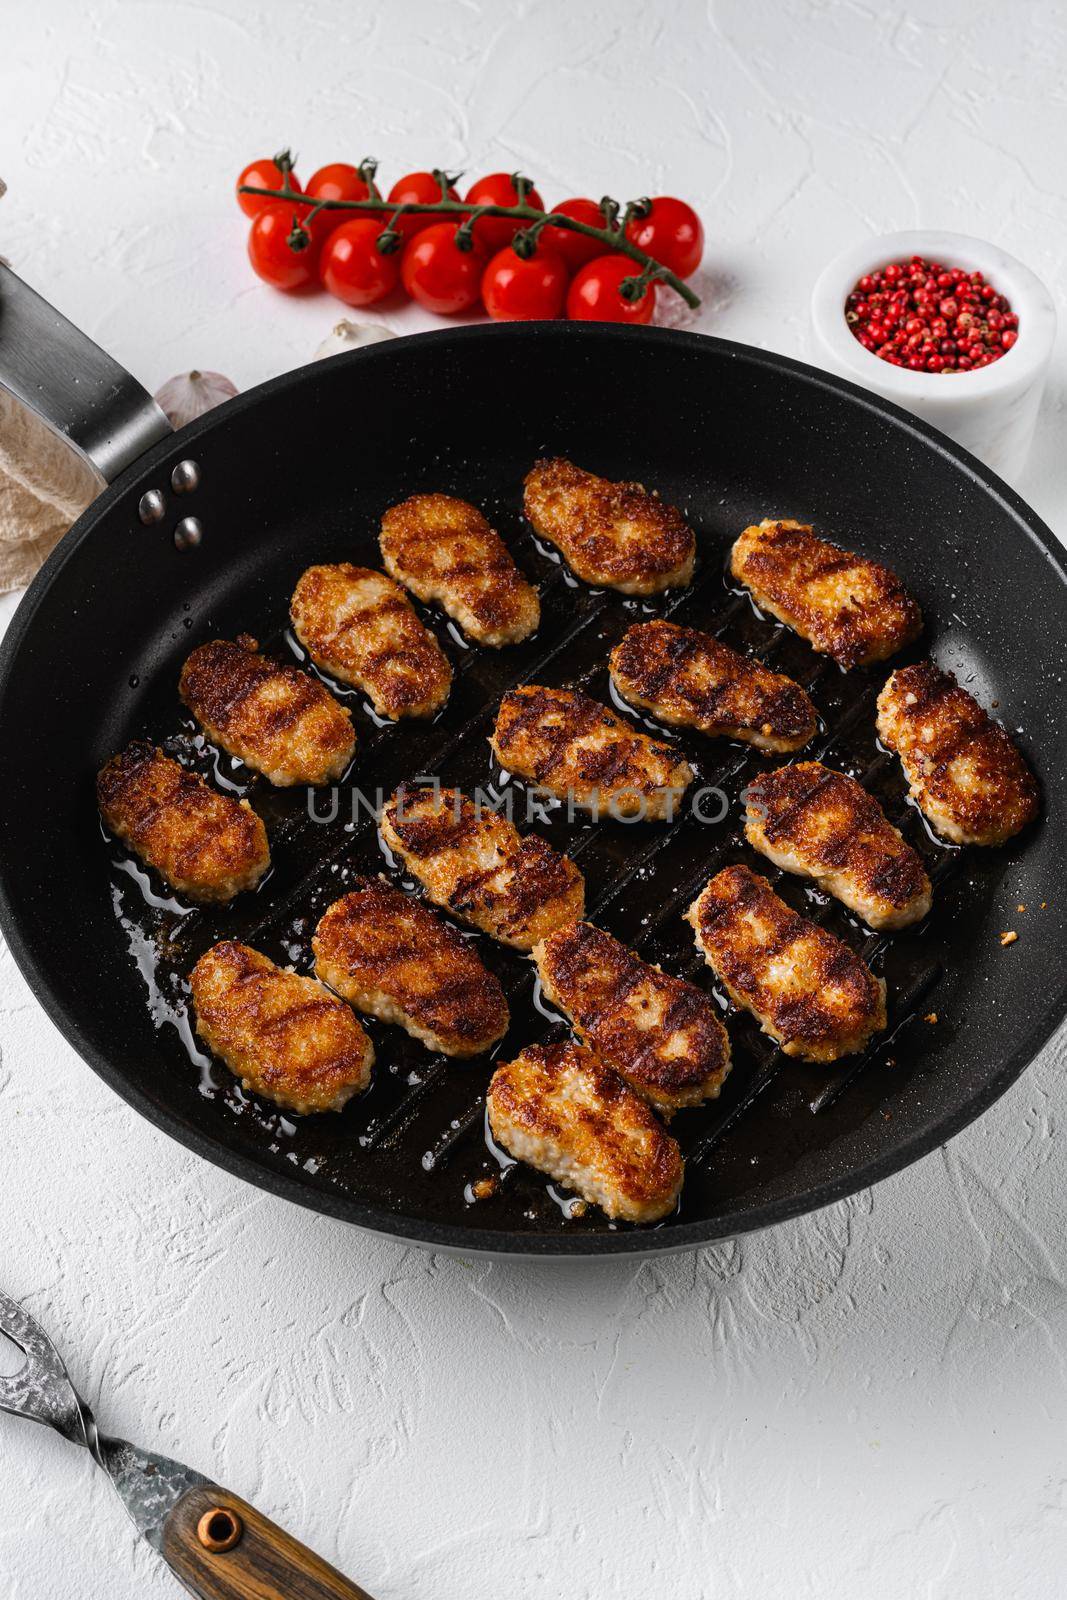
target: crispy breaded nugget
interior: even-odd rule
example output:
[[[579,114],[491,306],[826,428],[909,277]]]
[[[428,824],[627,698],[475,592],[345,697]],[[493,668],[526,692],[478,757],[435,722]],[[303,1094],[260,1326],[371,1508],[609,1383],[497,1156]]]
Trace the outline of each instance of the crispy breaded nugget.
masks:
[[[145,741],[135,741],[107,763],[97,776],[97,800],[105,825],[180,893],[201,902],[224,902],[257,885],[270,863],[265,827],[247,801],[214,791],[205,780]]]
[[[788,752],[801,748],[817,730],[817,716],[810,698],[795,681],[747,658],[704,631],[659,619],[633,625],[610,654],[610,671],[615,688],[630,704],[649,710],[668,723],[692,727],[708,735],[734,738],[772,752]]]
[[[793,912],[760,875],[739,864],[717,873],[685,914],[694,929],[697,945],[735,1003],[749,1011],[787,1055],[826,1064],[863,1049],[872,1035],[886,1027],[885,985],[845,943],[825,929]]]
[[[626,594],[647,595],[692,581],[696,538],[680,512],[634,482],[612,482],[581,469],[566,459],[538,460],[525,479],[524,512],[538,535],[558,547],[575,573],[589,584],[613,587]]]
[[[597,814],[607,811],[616,817],[671,818],[694,775],[689,765],[670,745],[641,733],[603,705],[580,692],[526,684],[503,695],[490,744],[500,765],[554,795]]]
[[[993,720],[953,676],[929,661],[894,671],[878,697],[877,731],[885,744],[899,755],[913,796],[938,833],[960,844],[1000,845],[1037,817],[1040,795],[1033,773],[1001,724]]]
[[[668,1116],[676,1109],[717,1097],[730,1068],[730,1044],[713,999],[701,989],[641,960],[631,949],[586,921],[557,930],[533,950],[545,996],[568,1016],[580,1039],[647,1101]]]
[[[817,652],[831,655],[844,669],[887,658],[919,635],[923,621],[919,607],[896,575],[876,561],[854,554],[816,536],[810,527],[793,520],[766,520],[745,529],[732,548],[731,573],[749,588],[759,606],[806,638]]]
[[[511,1154],[561,1182],[612,1217],[638,1223],[654,1222],[673,1209],[682,1185],[684,1167],[679,1146],[647,1106],[616,1073],[607,1068],[591,1052],[571,1043],[528,1047],[514,1060],[497,1067],[487,1093],[489,1125],[495,1139]]]
[[[432,716],[448,699],[452,677],[450,663],[432,633],[423,625],[403,590],[386,574],[347,563],[309,567],[302,575],[291,598],[290,613],[296,634],[316,664],[337,679],[367,692],[378,714],[394,719]]]
[[[260,654],[255,640],[243,634],[236,641],[214,640],[195,648],[183,666],[179,685],[181,697],[211,740],[259,771],[274,785],[323,784],[341,776],[351,761],[356,741],[349,711],[341,706],[323,685],[291,665],[282,665]]]
[[[313,942],[317,975],[359,1010],[399,1025],[434,1051],[464,1058],[483,1052],[505,1035],[509,1020],[508,1004],[497,978],[484,967],[468,940],[423,904],[379,878],[359,878],[354,890],[332,904],[318,923]]]
[[[784,870],[813,879],[876,929],[893,930],[907,926],[925,917],[931,906],[931,884],[919,857],[886,818],[875,800],[853,778],[812,761],[777,769],[756,779],[747,789],[745,833],[751,844]]]
[[[381,832],[389,848],[422,883],[432,901],[508,945],[527,950],[559,926],[580,917],[584,908],[584,879],[576,866],[535,834],[522,837],[509,819],[452,789],[412,788],[402,786],[382,810]]]
[[[216,944],[199,959],[189,976],[198,1034],[241,1081],[243,1086],[298,1114],[339,1110],[369,1083],[374,1059],[373,1045],[349,1007],[314,979],[287,971],[247,945],[229,940]]]
[[[438,602],[469,637],[482,644],[497,647],[522,641],[540,625],[540,605],[536,589],[520,572],[503,540],[475,507],[462,500],[443,494],[417,494],[386,511],[381,523],[380,544],[385,569],[421,600]]]

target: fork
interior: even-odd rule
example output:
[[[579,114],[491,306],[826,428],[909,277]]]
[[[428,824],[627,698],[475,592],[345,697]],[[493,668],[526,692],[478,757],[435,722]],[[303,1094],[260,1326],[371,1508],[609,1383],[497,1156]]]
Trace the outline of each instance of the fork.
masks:
[[[189,1591],[203,1600],[371,1600],[365,1592],[243,1500],[185,1465],[101,1433],[90,1408],[76,1391],[56,1347],[24,1307],[0,1292],[0,1332],[23,1353],[24,1362],[12,1376],[0,1375],[0,1410],[48,1425],[73,1444],[84,1446],[111,1480],[139,1534],[153,1547]]]

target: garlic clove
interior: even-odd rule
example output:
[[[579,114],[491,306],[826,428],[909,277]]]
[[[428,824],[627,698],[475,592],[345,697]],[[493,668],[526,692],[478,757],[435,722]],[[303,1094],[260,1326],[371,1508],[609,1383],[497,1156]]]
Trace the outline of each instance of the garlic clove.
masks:
[[[334,327],[329,335],[316,349],[313,359],[318,360],[346,351],[363,347],[397,337],[390,329],[376,323],[355,323],[342,318]]]
[[[156,393],[154,398],[176,430],[184,426],[226,400],[235,396],[239,391],[231,381],[219,373],[195,370],[172,377]]]

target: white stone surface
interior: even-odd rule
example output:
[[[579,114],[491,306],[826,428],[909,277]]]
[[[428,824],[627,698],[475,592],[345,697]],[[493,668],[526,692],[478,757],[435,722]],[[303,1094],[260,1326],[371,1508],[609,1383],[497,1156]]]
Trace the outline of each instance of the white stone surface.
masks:
[[[385,1600],[485,1600],[505,1594],[590,1600],[635,1593],[668,1599],[1059,1600],[1067,1555],[1067,1260],[1062,1183],[1063,1041],[963,1137],[873,1192],[768,1235],[649,1265],[508,1266],[440,1258],[372,1239],[263,1195],[189,1156],[136,1117],[60,1042],[6,957],[0,975],[0,1283],[42,1316],[106,1427],[190,1462],[253,1499]],[[4,128],[0,252],[151,387],[191,364],[226,371],[242,388],[310,357],[337,314],[332,302],[277,300],[248,271],[230,184],[243,161],[292,140],[305,174],[319,161],[378,153],[387,176],[430,164],[529,170],[553,200],[574,192],[679,192],[698,204],[710,232],[700,327],[805,355],[810,284],[829,256],[867,232],[934,225],[993,237],[1055,287],[1062,280],[1067,220],[1064,9],[1050,4],[912,0],[906,7],[795,0],[432,3],[49,0],[5,8],[0,25],[0,96]],[[0,1595],[5,1600],[163,1600],[179,1591],[87,1460],[44,1431],[0,1417]],[[1061,341],[1024,492],[1055,527],[1067,516],[1062,440],[1067,391]],[[389,319],[405,331],[430,321],[408,310]]]

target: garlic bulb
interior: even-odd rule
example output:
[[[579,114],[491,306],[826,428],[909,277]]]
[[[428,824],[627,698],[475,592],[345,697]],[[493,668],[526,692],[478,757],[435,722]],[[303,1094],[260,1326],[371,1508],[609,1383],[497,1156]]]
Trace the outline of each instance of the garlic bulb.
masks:
[[[238,393],[236,386],[227,378],[216,372],[194,370],[171,378],[156,392],[155,399],[175,428],[180,428]]]
[[[313,360],[319,360],[346,351],[363,347],[395,337],[392,331],[381,325],[373,323],[356,323],[343,319],[335,325],[330,334],[316,349]]]

